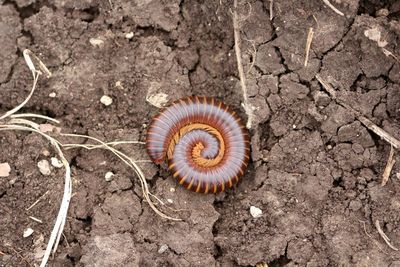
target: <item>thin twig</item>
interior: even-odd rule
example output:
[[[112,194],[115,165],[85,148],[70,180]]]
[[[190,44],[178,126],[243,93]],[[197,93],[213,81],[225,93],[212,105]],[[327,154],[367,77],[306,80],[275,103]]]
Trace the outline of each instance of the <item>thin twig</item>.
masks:
[[[43,195],[38,198],[33,204],[26,209],[26,211],[29,211],[31,209],[45,197],[49,192],[50,191],[46,191]]]
[[[43,223],[42,220],[39,219],[35,217],[31,216],[28,217],[34,221],[38,222],[39,223]]]
[[[314,31],[312,27],[310,27],[308,33],[306,45],[305,54],[305,60],[304,65],[306,68],[308,64],[309,54],[310,50],[312,41],[313,39]]]
[[[240,32],[240,27],[239,22],[240,20],[238,16],[237,9],[238,9],[237,0],[234,0],[234,8],[232,14],[233,20],[234,36],[235,48],[235,52],[236,56],[241,87],[243,92],[243,106],[248,117],[246,127],[250,129],[252,127],[253,113],[254,108],[252,106],[249,102],[246,83],[246,79],[242,63],[241,49],[240,47],[241,43]]]
[[[395,138],[387,132],[381,128],[376,125],[371,121],[365,117],[363,116],[357,116],[358,120],[362,123],[368,128],[383,139],[384,140],[390,144],[395,148],[398,150],[400,150],[400,141]]]
[[[27,113],[24,113],[20,114],[16,114],[9,116],[12,118],[38,118],[50,121],[57,124],[61,123],[57,120],[53,118],[46,116],[37,114]]]
[[[270,20],[272,20],[274,16],[273,15],[273,0],[270,0],[269,9],[270,16]]]
[[[398,140],[387,132],[375,124],[367,118],[339,99],[337,99],[337,95],[336,91],[330,84],[325,81],[317,74],[315,77],[336,102],[348,110],[365,126],[379,136],[384,140],[393,146],[395,149],[400,150],[400,141]]]
[[[386,166],[382,175],[382,179],[381,186],[385,186],[389,179],[390,175],[391,172],[394,165],[396,161],[395,156],[394,158],[395,152],[396,151],[392,148],[394,147],[392,145],[390,151]]]
[[[363,224],[364,231],[367,236],[372,240],[381,252],[387,255],[389,254],[383,250],[380,245],[378,241],[376,240],[367,232],[366,225],[365,221],[359,220],[359,222]]]
[[[342,16],[344,16],[344,14],[330,3],[329,0],[322,0],[324,3],[336,13]]]
[[[396,251],[398,251],[398,248],[394,247],[390,242],[390,240],[386,234],[385,234],[381,228],[379,221],[380,220],[376,220],[375,222],[375,226],[377,230],[380,235],[384,240],[388,246],[392,249]]]

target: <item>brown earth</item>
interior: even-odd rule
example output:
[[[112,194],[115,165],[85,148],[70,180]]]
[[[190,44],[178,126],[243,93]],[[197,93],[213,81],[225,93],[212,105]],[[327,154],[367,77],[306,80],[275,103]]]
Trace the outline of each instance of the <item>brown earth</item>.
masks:
[[[166,170],[149,163],[141,163],[150,184],[151,191],[180,212],[165,211],[181,218],[183,222],[168,221],[157,216],[143,199],[139,181],[127,166],[105,151],[72,150],[67,152],[73,173],[73,196],[66,227],[58,251],[48,266],[253,266],[261,262],[274,266],[400,266],[400,253],[389,248],[378,233],[374,225],[377,219],[394,246],[400,247],[400,167],[396,164],[387,186],[381,187],[381,177],[391,146],[362,125],[349,110],[334,101],[314,76],[318,74],[344,96],[346,103],[396,137],[400,139],[400,65],[394,57],[385,55],[377,42],[366,37],[365,31],[372,29],[381,33],[380,42],[386,42],[385,49],[400,57],[400,3],[395,0],[330,0],[345,16],[336,14],[319,0],[273,1],[273,18],[270,22],[270,1],[251,1],[240,3],[239,13],[242,20],[242,49],[251,103],[256,106],[256,124],[251,131],[252,163],[244,178],[235,189],[216,195],[199,195],[179,187]],[[50,79],[42,78],[34,95],[21,112],[32,112],[60,119],[62,131],[86,134],[106,140],[144,140],[145,126],[159,109],[146,102],[146,96],[161,92],[167,94],[170,101],[186,95],[205,95],[217,97],[230,105],[245,119],[235,57],[231,10],[233,3],[229,1],[144,1],[2,0],[0,5],[0,114],[20,104],[29,92],[32,80],[22,56],[23,49],[28,48],[35,52],[54,74]],[[0,266],[34,266],[39,264],[57,213],[63,189],[63,170],[54,168],[49,176],[44,176],[38,171],[37,162],[57,155],[47,141],[33,133],[0,132],[0,163],[8,162],[12,169],[10,176],[0,178]],[[122,149],[136,159],[148,159],[143,146],[129,145]],[[307,67],[303,66],[307,33],[311,26],[315,31]],[[254,218],[248,213],[251,205],[263,210],[262,217]],[[108,108],[99,102],[103,94],[111,96],[114,102]],[[30,226],[35,231],[30,237],[22,238],[22,232]],[[116,174],[109,183],[103,177],[109,170]],[[96,47],[90,43],[92,37],[104,42]],[[30,210],[25,209],[45,194],[39,203]],[[43,223],[32,221],[29,216],[39,218]],[[125,36],[132,31],[131,39]]]

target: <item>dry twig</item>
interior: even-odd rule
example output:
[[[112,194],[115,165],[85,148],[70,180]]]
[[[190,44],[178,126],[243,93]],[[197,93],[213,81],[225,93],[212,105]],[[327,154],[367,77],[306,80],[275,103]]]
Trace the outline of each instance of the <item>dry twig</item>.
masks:
[[[270,0],[269,9],[270,16],[270,20],[274,19],[273,18],[273,0]]]
[[[396,251],[398,251],[398,248],[394,247],[390,242],[390,240],[386,234],[385,234],[381,228],[379,221],[380,220],[376,220],[375,222],[375,226],[377,230],[380,235],[384,240],[388,246],[392,249]]]
[[[394,158],[395,152],[392,145],[391,147],[388,159],[386,166],[382,175],[382,179],[381,186],[385,186],[389,179],[390,175],[391,172],[394,165],[396,161],[395,156]]]
[[[379,136],[384,140],[393,146],[395,149],[400,150],[400,141],[378,126],[371,121],[369,119],[362,115],[347,104],[337,98],[337,94],[335,89],[328,83],[321,78],[318,74],[315,77],[321,84],[325,89],[337,103],[344,107],[348,110],[365,126]]]
[[[242,63],[241,48],[240,25],[240,21],[243,21],[239,17],[237,11],[238,7],[237,0],[234,0],[234,8],[232,13],[233,21],[234,36],[235,46],[235,51],[237,62],[240,82],[243,94],[243,106],[248,117],[247,124],[246,122],[246,127],[250,129],[252,126],[254,108],[249,102],[246,83],[246,79]]]
[[[310,50],[312,41],[313,39],[314,31],[312,27],[310,27],[308,33],[306,45],[305,54],[305,60],[304,65],[306,68],[308,64],[309,54]]]
[[[336,13],[342,16],[343,16],[345,15],[328,1],[330,0],[322,0],[324,3]]]

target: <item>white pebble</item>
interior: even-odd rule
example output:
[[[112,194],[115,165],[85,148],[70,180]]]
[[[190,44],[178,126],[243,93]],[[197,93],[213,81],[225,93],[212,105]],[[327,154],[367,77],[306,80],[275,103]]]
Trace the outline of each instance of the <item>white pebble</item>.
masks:
[[[11,169],[10,165],[7,163],[0,163],[0,177],[8,177],[10,173]]]
[[[159,254],[161,254],[168,250],[169,246],[168,248],[168,245],[164,244],[162,245],[161,245],[158,251]]]
[[[146,101],[150,103],[151,104],[156,107],[161,108],[168,102],[168,95],[164,93],[157,93],[155,94],[148,94],[146,97]]]
[[[51,160],[51,165],[56,168],[60,168],[63,167],[63,163],[55,157],[52,157]]]
[[[34,230],[30,228],[27,228],[23,233],[23,237],[25,238],[31,236],[33,234]]]
[[[132,32],[128,32],[130,33],[126,33],[125,38],[130,39],[132,39],[134,35],[134,33]]]
[[[39,170],[42,174],[46,176],[51,174],[51,172],[50,165],[48,161],[44,159],[44,160],[39,161],[37,165],[39,169]]]
[[[173,203],[173,200],[171,199],[167,199],[167,202],[172,203]]]
[[[109,182],[114,178],[111,178],[115,175],[114,174],[113,172],[107,172],[105,175],[105,179],[108,183]]]
[[[250,209],[250,213],[253,218],[258,218],[262,216],[262,210],[254,206],[251,206]]]
[[[100,100],[100,102],[106,106],[107,106],[111,105],[113,101],[112,98],[106,95],[103,95]]]
[[[90,42],[91,45],[95,47],[99,47],[103,45],[104,43],[105,42],[101,39],[99,38],[90,38],[89,42]]]
[[[56,93],[54,92],[53,92],[49,94],[49,97],[54,98],[56,97]]]

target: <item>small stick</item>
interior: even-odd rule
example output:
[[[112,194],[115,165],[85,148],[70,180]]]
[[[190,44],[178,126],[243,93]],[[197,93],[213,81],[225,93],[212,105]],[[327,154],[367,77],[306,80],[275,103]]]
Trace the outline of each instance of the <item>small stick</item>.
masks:
[[[344,16],[344,14],[335,7],[328,1],[330,0],[322,0],[324,3],[336,13],[342,16]]]
[[[395,138],[388,133],[384,130],[376,125],[371,121],[365,117],[364,116],[360,116],[359,115],[358,120],[362,123],[368,128],[379,136],[386,141],[392,145],[395,149],[399,150],[400,148],[400,141]]]
[[[26,209],[26,211],[29,211],[31,209],[43,199],[49,192],[50,191],[46,191],[43,195],[38,198],[31,206]]]
[[[42,220],[39,219],[35,217],[31,216],[28,217],[34,221],[38,222],[39,223],[43,223]]]
[[[388,159],[386,166],[382,175],[382,179],[381,186],[385,186],[389,179],[390,174],[394,165],[396,161],[396,160],[394,157],[395,152],[393,148],[393,146],[391,146],[391,147]]]
[[[240,81],[243,93],[243,106],[248,117],[248,118],[246,126],[249,130],[250,129],[252,125],[253,115],[253,109],[254,109],[250,104],[248,98],[247,88],[246,83],[246,79],[242,63],[240,43],[240,29],[239,20],[237,12],[237,0],[234,0],[234,9],[232,13],[233,15],[234,40],[235,44],[235,51],[237,62]]]
[[[378,241],[373,238],[367,231],[366,227],[366,223],[364,221],[360,220],[358,221],[363,224],[364,231],[367,236],[372,240],[381,252],[387,255],[389,254],[383,250],[380,246]]]
[[[304,66],[307,67],[308,63],[309,56],[309,52],[311,47],[311,44],[313,39],[314,31],[312,27],[310,27],[308,33],[306,45],[305,59]]]
[[[390,242],[390,240],[387,236],[383,231],[380,226],[379,220],[376,220],[375,225],[376,228],[378,232],[384,240],[388,246],[392,249],[396,251],[398,251],[398,248],[394,247]]]
[[[354,114],[359,121],[365,126],[379,136],[384,140],[393,146],[395,149],[400,150],[400,141],[395,138],[392,136],[387,132],[362,115],[351,107],[342,101],[338,100],[337,97],[336,91],[331,85],[326,82],[317,74],[315,77],[321,84],[325,89],[337,103],[341,105],[347,109]]]
[[[337,96],[336,91],[333,87],[322,79],[318,73],[317,75],[315,75],[316,78],[321,84],[325,89],[331,96],[334,99],[336,99]]]
[[[272,20],[274,16],[273,15],[273,0],[270,0],[269,9],[270,16],[270,20]]]

